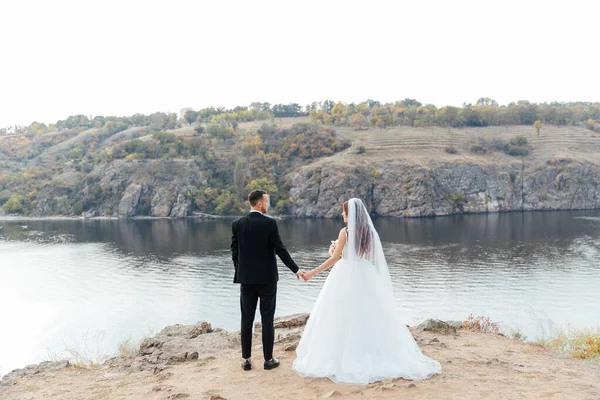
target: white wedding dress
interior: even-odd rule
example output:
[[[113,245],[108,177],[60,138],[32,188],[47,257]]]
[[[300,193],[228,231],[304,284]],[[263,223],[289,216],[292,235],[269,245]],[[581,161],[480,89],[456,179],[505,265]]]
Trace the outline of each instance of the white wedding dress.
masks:
[[[362,385],[389,378],[403,378],[411,380],[421,380],[441,372],[441,365],[436,361],[424,355],[399,315],[387,265],[378,235],[361,199],[350,199],[348,213],[348,239],[341,259],[336,263],[325,282],[311,313],[297,350],[297,358],[293,364],[294,371],[305,377],[326,377],[337,383]],[[365,241],[371,241],[366,251],[357,251]]]

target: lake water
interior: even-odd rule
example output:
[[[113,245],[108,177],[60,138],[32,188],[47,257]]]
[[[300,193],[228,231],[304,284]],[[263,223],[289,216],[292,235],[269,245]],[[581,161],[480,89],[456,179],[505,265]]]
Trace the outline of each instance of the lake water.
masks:
[[[239,286],[232,283],[233,267],[230,258],[230,222],[185,220],[57,221],[0,221],[0,375],[28,364],[57,358],[77,351],[90,358],[115,354],[118,345],[126,338],[136,340],[150,335],[171,324],[193,324],[203,319],[228,330],[239,330]],[[584,212],[544,212],[461,216],[430,219],[377,219],[375,223],[384,245],[400,310],[412,325],[429,318],[464,320],[470,313],[488,316],[508,330],[520,328],[530,340],[542,335],[549,321],[559,326],[594,327],[600,323],[600,211]],[[305,269],[316,267],[326,259],[329,241],[335,239],[342,225],[341,220],[306,219],[279,221],[281,236],[298,264]],[[327,275],[323,274],[308,283],[298,281],[281,263],[277,315],[309,312]]]

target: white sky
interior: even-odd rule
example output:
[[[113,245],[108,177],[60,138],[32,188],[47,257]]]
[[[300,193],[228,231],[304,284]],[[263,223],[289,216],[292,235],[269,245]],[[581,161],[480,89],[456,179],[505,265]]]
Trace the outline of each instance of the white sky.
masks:
[[[600,101],[598,18],[600,14],[600,1],[482,1],[376,1],[279,0],[271,1],[163,1],[103,0],[53,1],[0,0],[0,127],[37,121],[49,123],[73,114],[98,115],[127,115],[160,111],[178,112],[181,107],[249,105],[253,101],[305,104],[326,99],[358,102],[370,98],[386,102],[410,97],[440,106],[474,102],[480,97],[490,97],[503,104],[521,99],[533,101]]]

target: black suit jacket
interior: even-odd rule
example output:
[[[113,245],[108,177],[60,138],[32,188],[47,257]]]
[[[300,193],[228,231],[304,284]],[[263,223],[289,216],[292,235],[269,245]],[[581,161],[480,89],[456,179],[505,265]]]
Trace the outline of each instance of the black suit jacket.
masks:
[[[281,240],[276,221],[257,212],[250,213],[233,221],[232,226],[232,241],[231,246],[232,258],[235,268],[234,283],[249,284],[268,284],[277,282],[279,278],[275,253],[292,272],[297,273],[299,269],[289,254]]]

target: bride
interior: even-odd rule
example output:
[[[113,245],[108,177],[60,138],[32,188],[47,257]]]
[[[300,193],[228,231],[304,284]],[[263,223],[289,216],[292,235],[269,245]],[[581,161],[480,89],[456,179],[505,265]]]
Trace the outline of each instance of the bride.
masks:
[[[365,206],[360,199],[354,198],[343,204],[343,217],[348,226],[340,231],[338,242],[332,256],[319,267],[306,273],[304,277],[305,281],[336,264],[326,280],[315,304],[297,349],[297,357],[293,364],[294,370],[304,377],[326,377],[337,383],[366,384],[389,378],[402,378],[412,380],[421,380],[441,372],[441,364],[423,354],[406,326],[400,319],[386,261],[380,240]]]

